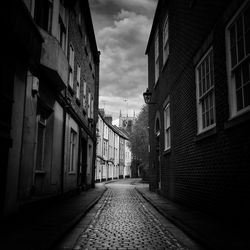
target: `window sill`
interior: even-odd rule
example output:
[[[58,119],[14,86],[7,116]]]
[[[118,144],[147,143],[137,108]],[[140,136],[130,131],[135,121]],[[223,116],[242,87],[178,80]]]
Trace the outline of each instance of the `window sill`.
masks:
[[[195,140],[197,142],[209,137],[216,134],[217,133],[217,129],[216,126],[206,131],[200,133],[196,135]]]
[[[70,175],[76,175],[76,172],[74,171],[72,171],[67,173]]]
[[[169,149],[164,150],[163,153],[164,156],[169,155],[171,152],[171,148],[167,148]]]
[[[46,171],[44,170],[35,170],[35,174],[42,174],[40,175],[46,174]]]
[[[227,121],[224,124],[224,129],[229,129],[236,126],[244,123],[248,121],[250,121],[250,112],[246,112],[246,113],[241,114],[237,116],[235,116],[231,118]]]

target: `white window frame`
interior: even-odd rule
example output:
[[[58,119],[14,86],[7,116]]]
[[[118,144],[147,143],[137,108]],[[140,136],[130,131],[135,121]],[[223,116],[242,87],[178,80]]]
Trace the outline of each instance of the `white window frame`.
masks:
[[[155,86],[158,81],[159,77],[159,68],[160,70],[159,65],[159,36],[158,31],[157,29],[155,36],[154,44],[155,60],[154,62],[155,66]]]
[[[216,113],[215,92],[214,71],[213,48],[211,46],[208,50],[200,60],[195,69],[196,81],[196,96],[197,112],[197,116],[198,134],[202,133],[215,127],[216,125]],[[208,71],[206,70],[208,66]]]
[[[165,20],[163,28],[163,68],[169,56],[169,21],[168,14],[165,19]]]
[[[237,43],[238,41],[236,36],[236,65],[232,66],[231,47],[230,33],[230,29],[234,26],[237,33],[236,22],[242,17],[246,7],[250,7],[249,1],[245,1],[243,4],[231,19],[226,27],[225,32],[226,47],[227,65],[228,86],[229,110],[229,119],[231,119],[238,116],[250,111],[250,105],[244,106],[244,97],[242,97],[243,108],[237,110],[236,82],[235,78],[235,72],[240,69],[240,76],[242,82],[243,75],[242,67],[244,63],[248,64],[248,75],[250,70],[250,53],[246,54],[246,49],[245,32],[244,28],[245,28],[244,18],[242,18],[243,24],[243,45],[244,53],[243,57],[239,62],[238,57],[238,47]],[[241,83],[241,87],[242,95],[244,95],[244,87],[250,84],[249,79],[248,79],[247,83]]]
[[[69,85],[73,90],[74,76],[74,48],[72,44],[70,44],[69,49],[70,47],[69,52],[69,65],[70,67],[69,72]]]
[[[69,151],[70,149],[69,156],[69,173],[75,173],[76,169],[76,165],[77,161],[76,162],[77,154],[76,156],[77,142],[77,133],[72,127],[70,130],[70,146]]]
[[[94,100],[92,96],[91,98],[91,117],[93,120],[94,116]]]
[[[170,104],[169,97],[166,105],[164,109],[164,149],[165,151],[170,149],[171,147],[171,123],[170,108]]]
[[[87,83],[85,80],[83,83],[83,108],[86,109],[86,105],[87,93]]]
[[[91,94],[89,91],[88,96],[88,118],[91,118]]]
[[[77,77],[76,92],[76,97],[79,101],[80,99],[80,85],[81,71],[81,66],[80,68],[79,64],[77,64]]]

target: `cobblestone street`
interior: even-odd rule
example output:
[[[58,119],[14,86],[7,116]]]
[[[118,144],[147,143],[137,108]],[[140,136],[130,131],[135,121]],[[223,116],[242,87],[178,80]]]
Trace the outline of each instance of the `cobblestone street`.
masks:
[[[134,249],[201,249],[181,231],[157,212],[138,192],[132,184],[130,180],[125,180],[105,185],[109,187],[99,202],[81,222],[76,227],[72,232],[61,244],[59,249]]]

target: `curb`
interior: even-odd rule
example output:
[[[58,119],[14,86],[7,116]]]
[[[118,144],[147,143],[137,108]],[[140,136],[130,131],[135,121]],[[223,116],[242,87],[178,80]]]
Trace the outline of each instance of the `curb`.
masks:
[[[208,244],[204,237],[198,235],[196,231],[195,231],[184,223],[177,219],[173,216],[172,215],[168,215],[165,211],[158,206],[148,197],[136,187],[137,188],[135,188],[144,199],[148,202],[162,215],[167,219],[177,226],[179,228],[187,235],[199,244],[205,250],[209,250],[214,249],[216,248],[211,247],[211,244]]]
[[[55,248],[66,234],[75,227],[82,218],[91,210],[102,197],[107,190],[107,188],[104,184],[104,190],[91,202],[82,213],[78,215],[72,220],[71,221],[68,225],[60,234],[55,241],[50,244],[49,249],[55,249]]]

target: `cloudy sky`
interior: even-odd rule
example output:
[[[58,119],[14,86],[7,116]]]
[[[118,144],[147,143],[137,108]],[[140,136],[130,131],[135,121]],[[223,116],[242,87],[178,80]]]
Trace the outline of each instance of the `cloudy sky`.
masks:
[[[137,115],[144,102],[142,95],[146,88],[147,84],[147,58],[145,55],[145,51],[157,2],[157,0],[89,0],[92,16],[98,48],[101,52],[100,65],[100,89],[99,108],[105,108],[106,114],[111,114],[114,120],[118,118],[120,110],[124,113],[130,116],[135,112]]]

